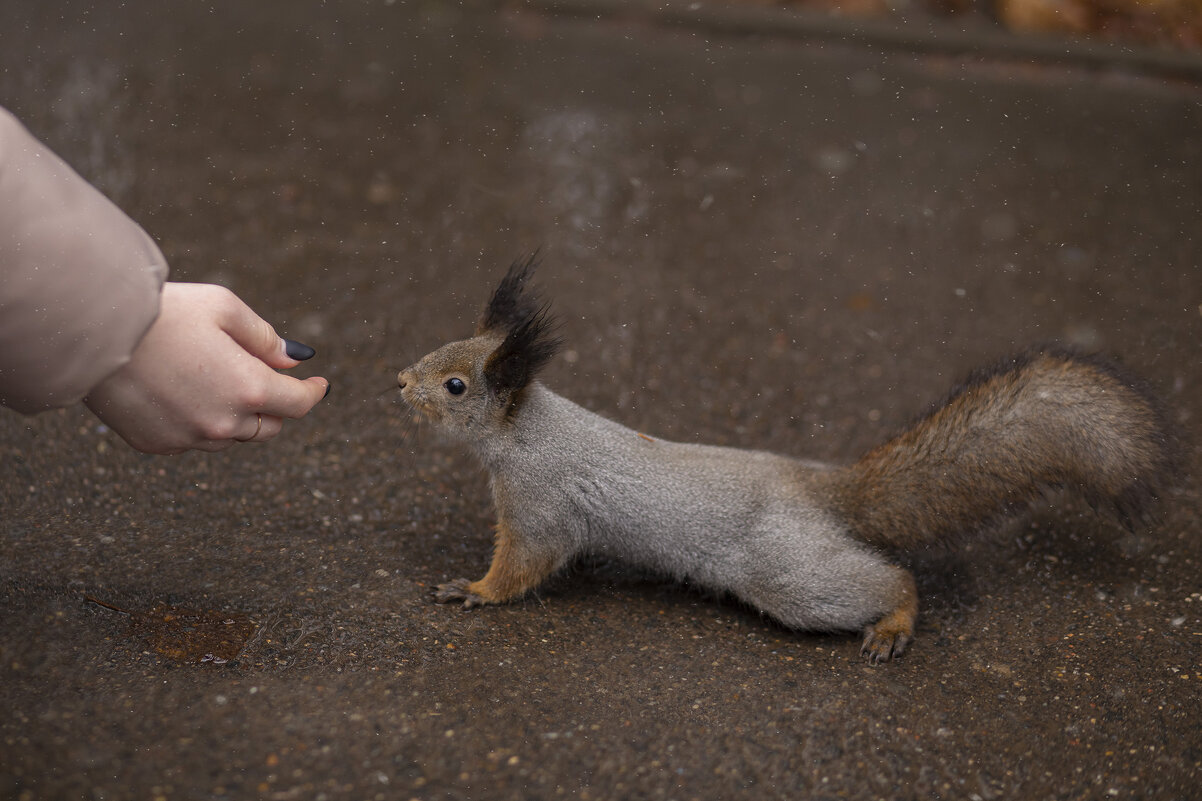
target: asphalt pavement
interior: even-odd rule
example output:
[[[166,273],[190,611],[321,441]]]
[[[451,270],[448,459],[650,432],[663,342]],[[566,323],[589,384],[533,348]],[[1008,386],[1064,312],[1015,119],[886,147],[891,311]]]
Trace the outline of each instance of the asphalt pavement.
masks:
[[[433,584],[485,572],[492,542],[487,479],[470,457],[409,421],[395,395],[395,372],[443,342],[468,335],[494,283],[513,259],[539,249],[542,281],[568,344],[544,377],[561,394],[647,434],[847,462],[898,429],[973,367],[1034,342],[1054,340],[1113,353],[1160,390],[1189,443],[1202,413],[1202,86],[1190,72],[1128,57],[1045,59],[1018,45],[926,47],[812,25],[791,12],[749,29],[694,3],[695,17],[538,4],[399,2],[1,3],[0,101],[145,227],[163,247],[177,280],[221,282],[318,355],[296,371],[330,378],[331,396],[272,443],[169,458],[138,455],[80,407],[26,417],[0,410],[0,797],[16,799],[1184,799],[1198,797],[1202,760],[1202,538],[1197,450],[1151,526],[1130,532],[1069,498],[1053,497],[1019,521],[945,551],[910,555],[922,598],[918,638],[903,659],[870,668],[854,635],[789,632],[736,603],[605,561],[579,563],[518,604],[467,611],[430,603]]]

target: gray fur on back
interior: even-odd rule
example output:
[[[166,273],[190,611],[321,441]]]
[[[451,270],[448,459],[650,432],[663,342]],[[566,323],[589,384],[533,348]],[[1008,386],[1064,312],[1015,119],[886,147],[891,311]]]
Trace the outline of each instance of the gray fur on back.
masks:
[[[789,625],[801,628],[855,628],[889,610],[889,585],[883,576],[879,587],[864,586],[866,576],[878,575],[882,557],[856,540],[811,497],[808,485],[825,466],[769,453],[650,439],[581,407],[533,382],[503,435],[487,437],[470,443],[492,475],[494,498],[501,518],[522,523],[521,537],[567,555],[590,553],[613,557],[715,590],[731,592]],[[830,593],[833,586],[847,591]]]

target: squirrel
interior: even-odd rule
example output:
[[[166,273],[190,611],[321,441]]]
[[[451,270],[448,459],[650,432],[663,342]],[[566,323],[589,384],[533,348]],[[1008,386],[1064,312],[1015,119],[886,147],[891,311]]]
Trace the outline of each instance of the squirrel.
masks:
[[[416,417],[471,448],[490,474],[496,517],[494,557],[484,578],[439,584],[432,595],[439,603],[460,602],[466,608],[516,600],[583,553],[609,557],[736,597],[793,630],[863,631],[861,655],[874,665],[901,655],[914,636],[919,601],[913,575],[890,559],[889,553],[950,541],[1013,517],[1050,489],[1074,490],[1098,510],[1109,510],[1129,527],[1141,519],[1176,469],[1173,431],[1164,408],[1143,383],[1103,357],[1054,346],[1035,348],[976,372],[906,430],[848,465],[838,466],[755,450],[671,442],[647,436],[594,413],[551,391],[535,378],[561,346],[555,319],[530,284],[536,259],[516,260],[491,296],[472,338],[444,345],[397,374],[400,395]]]

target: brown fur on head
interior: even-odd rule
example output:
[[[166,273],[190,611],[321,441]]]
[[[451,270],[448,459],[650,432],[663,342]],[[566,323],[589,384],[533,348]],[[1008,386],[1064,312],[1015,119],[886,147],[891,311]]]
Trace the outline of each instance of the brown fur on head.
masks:
[[[557,351],[561,341],[553,334],[555,324],[545,304],[541,304],[528,284],[536,265],[535,256],[522,261],[515,261],[494,292],[481,317],[474,337],[445,345],[399,373],[398,381],[404,400],[419,413],[449,432],[470,436],[474,427],[499,425],[512,415],[520,400],[522,392]]]

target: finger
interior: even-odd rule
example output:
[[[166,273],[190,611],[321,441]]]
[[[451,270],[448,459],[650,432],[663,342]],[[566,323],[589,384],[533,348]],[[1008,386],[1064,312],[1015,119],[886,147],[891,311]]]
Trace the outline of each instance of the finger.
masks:
[[[316,353],[313,348],[303,343],[293,340],[280,338],[272,328],[272,334],[276,339],[275,351],[265,356],[259,356],[263,361],[275,369],[287,369],[295,366],[301,362],[312,358]]]
[[[255,426],[248,436],[235,438],[233,442],[242,443],[256,442],[260,443],[268,441],[276,437],[282,429],[283,423],[282,418],[266,413],[260,413],[255,416]]]
[[[287,369],[314,355],[313,349],[301,343],[282,339],[276,332],[274,328],[236,296],[229,299],[231,303],[223,324],[225,332],[248,352],[275,369]]]
[[[259,442],[265,442],[274,438],[281,432],[283,425],[283,419],[272,415],[263,414],[263,423],[260,431],[254,441]]]
[[[315,350],[309,346],[294,340],[284,339],[285,347],[285,352],[288,357],[296,361],[304,361],[315,356]]]
[[[197,450],[209,452],[218,452],[227,449],[235,444],[235,440],[229,439],[218,440],[206,439],[197,439],[183,447],[177,448],[162,452],[166,454],[174,455],[186,452],[190,450]]]
[[[255,413],[253,417],[247,417],[245,424],[247,427],[253,422],[254,426],[253,430],[248,434],[235,436],[233,438],[235,442],[248,442],[255,441],[262,431],[264,416],[260,413]]]
[[[265,416],[270,415],[285,418],[301,418],[328,394],[330,385],[327,379],[316,376],[301,380],[280,374],[274,374],[271,379],[267,397],[260,410]]]

